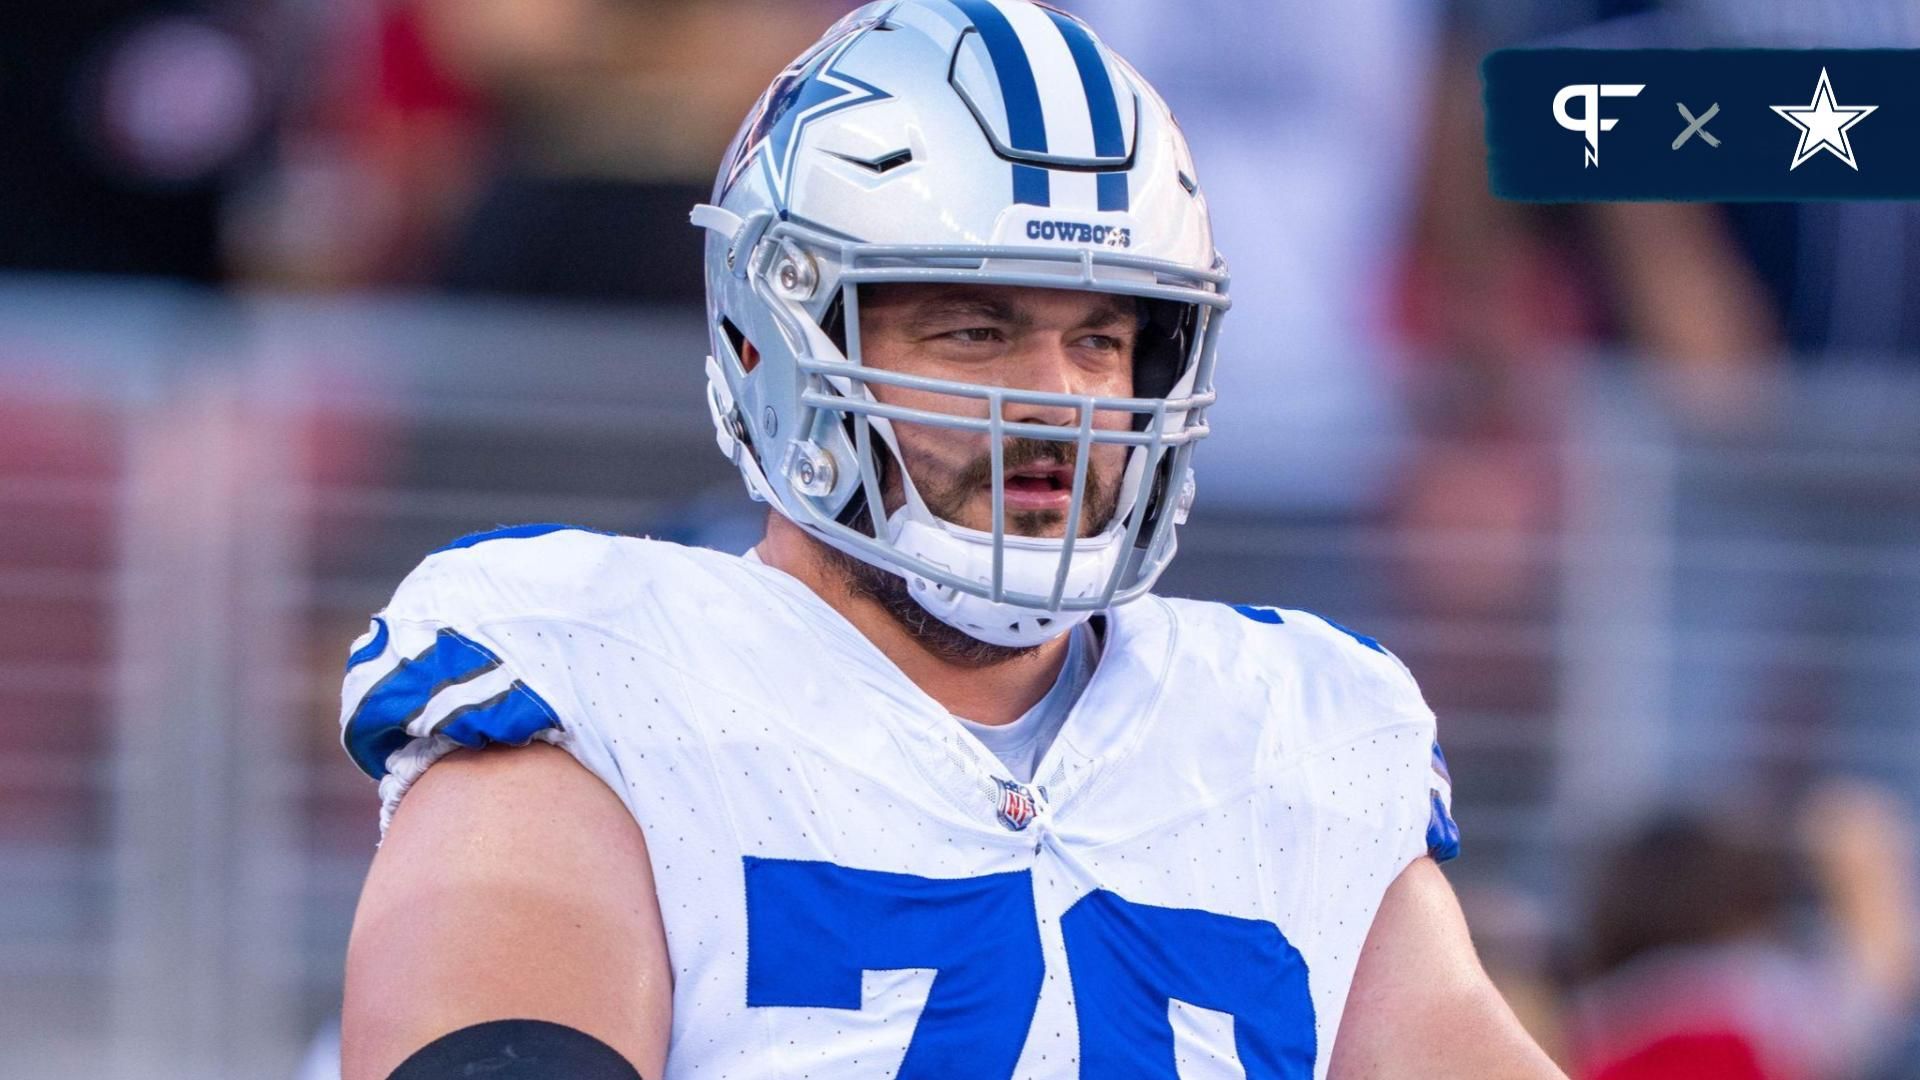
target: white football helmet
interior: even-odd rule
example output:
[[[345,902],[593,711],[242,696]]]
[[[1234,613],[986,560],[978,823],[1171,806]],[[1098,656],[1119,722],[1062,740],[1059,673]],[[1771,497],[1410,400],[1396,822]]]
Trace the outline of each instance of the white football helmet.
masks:
[[[1204,424],[1227,281],[1187,146],[1165,102],[1078,19],[1028,0],[882,0],[850,13],[774,81],[748,116],[718,177],[711,205],[697,206],[691,220],[705,229],[710,332],[709,401],[720,447],[740,469],[752,494],[826,544],[904,577],[917,600],[939,619],[987,643],[1037,645],[1101,610],[1145,594],[1169,562],[1193,493],[1191,456]],[[870,369],[861,363],[858,285],[887,282],[962,282],[1095,290],[1148,300],[1131,398],[1026,391]],[[968,529],[932,514],[904,470],[902,506],[884,508],[880,446],[899,461],[895,420],[986,435],[993,455],[992,529]],[[1068,536],[1044,539],[1006,531],[1002,447],[1014,437],[1076,444]],[[1094,445],[1130,447],[1112,519],[1098,535],[1078,536]],[[910,387],[988,403],[986,417],[966,417],[881,403],[870,390],[875,385]],[[1004,420],[1007,404],[1074,407],[1074,427]],[[1130,430],[1095,429],[1094,410],[1132,414]],[[760,354],[751,372],[741,362],[743,340]]]

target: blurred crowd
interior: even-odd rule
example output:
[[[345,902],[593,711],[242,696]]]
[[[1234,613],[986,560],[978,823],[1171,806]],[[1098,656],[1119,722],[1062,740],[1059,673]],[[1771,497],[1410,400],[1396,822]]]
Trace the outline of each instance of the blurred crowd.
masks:
[[[1597,374],[1645,379],[1665,404],[1655,423],[1712,446],[1795,444],[1912,451],[1920,442],[1908,414],[1842,398],[1825,418],[1787,414],[1785,388],[1809,372],[1851,368],[1920,373],[1920,207],[1912,204],[1532,206],[1495,201],[1486,190],[1477,62],[1492,47],[1523,44],[1920,47],[1920,9],[1907,0],[1453,0],[1357,0],[1332,6],[1225,0],[1101,3],[1072,3],[1167,96],[1192,141],[1235,283],[1216,429],[1200,460],[1203,514],[1259,514],[1464,540],[1479,557],[1414,545],[1397,550],[1387,579],[1340,582],[1341,589],[1392,591],[1404,611],[1495,623],[1541,615],[1560,601],[1550,562],[1536,548],[1567,516],[1565,462],[1550,451],[1571,424],[1572,388]],[[0,9],[0,271],[169,278],[239,293],[397,290],[582,304],[690,306],[701,298],[700,236],[685,223],[743,115],[769,79],[851,3],[831,0],[21,0]],[[1677,745],[1657,790],[1660,812],[1595,823],[1597,857],[1572,892],[1583,921],[1547,927],[1521,890],[1466,889],[1488,961],[1528,1020],[1581,1080],[1777,1080],[1917,1076],[1913,793],[1920,788],[1920,660],[1867,693],[1778,670],[1727,668],[1672,688],[1674,709],[1696,736]],[[1705,531],[1899,544],[1920,535],[1920,491],[1864,491],[1811,481],[1787,495],[1704,481],[1685,508]],[[1707,641],[1786,609],[1920,648],[1920,590],[1836,599],[1746,577],[1732,562],[1701,567],[1673,599],[1675,624]],[[1841,780],[1812,765],[1751,778],[1713,765],[1758,713],[1790,738],[1886,745],[1873,775]],[[1432,698],[1486,703],[1492,716],[1553,710],[1553,670],[1465,657],[1422,673]],[[35,453],[65,421],[0,424],[0,461]]]
[[[685,208],[708,189],[715,161],[764,82],[836,13],[834,4],[651,0],[93,0],[78,5],[11,4],[0,25],[6,77],[20,83],[0,103],[15,141],[0,177],[11,207],[0,259],[7,267],[164,275],[225,284],[327,289],[409,286],[597,300],[682,301],[698,295],[697,244],[685,226]]]

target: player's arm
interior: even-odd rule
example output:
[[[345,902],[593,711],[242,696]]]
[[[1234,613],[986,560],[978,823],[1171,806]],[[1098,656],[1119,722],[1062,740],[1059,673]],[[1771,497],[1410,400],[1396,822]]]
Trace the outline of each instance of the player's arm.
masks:
[[[1565,1080],[1565,1076],[1527,1034],[1481,968],[1455,895],[1432,858],[1416,858],[1388,889],[1366,939],[1335,1043],[1329,1075],[1332,1080],[1380,1080],[1413,1076],[1441,1080]]]
[[[454,753],[427,770],[401,802],[367,878],[348,949],[342,1040],[343,1080],[384,1080],[421,1048],[459,1030],[500,1020],[544,1020],[604,1042],[649,1080],[662,1076],[669,1034],[671,979],[663,928],[643,834],[614,792],[562,750],[539,742],[522,749]]]

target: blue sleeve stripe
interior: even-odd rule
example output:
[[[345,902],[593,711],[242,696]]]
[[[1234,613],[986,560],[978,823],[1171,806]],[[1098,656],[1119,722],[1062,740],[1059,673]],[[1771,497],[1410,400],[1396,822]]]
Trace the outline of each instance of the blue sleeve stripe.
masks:
[[[562,531],[577,531],[612,537],[617,534],[563,523],[532,523],[498,528],[466,535],[435,550],[432,554],[471,547],[492,540],[536,537]]]
[[[1118,158],[1126,155],[1126,142],[1113,81],[1094,39],[1085,26],[1063,13],[1049,10],[1048,14],[1065,40],[1072,55],[1086,95],[1092,123],[1096,154],[1103,158]],[[1124,170],[1098,174],[1098,210],[1126,212],[1130,207],[1128,180]]]
[[[1427,829],[1427,845],[1429,853],[1437,862],[1444,862],[1459,856],[1461,840],[1459,829],[1438,792],[1433,790],[1430,794],[1430,819]]]
[[[361,664],[375,659],[385,651],[389,640],[389,629],[385,619],[376,616],[373,620],[376,634],[368,644],[352,652],[347,661],[346,670],[350,671]]]
[[[542,730],[561,727],[557,716],[539,695],[517,680],[507,690],[485,701],[470,704],[452,712],[435,726],[434,733],[445,735],[461,746],[477,749],[490,743],[523,746]]]
[[[386,758],[408,740],[406,726],[422,714],[431,700],[446,688],[473,679],[499,666],[500,660],[484,647],[450,629],[442,629],[431,646],[414,658],[404,660],[370,689],[355,708],[343,734],[346,749],[358,767],[377,780],[386,774]]]
[[[1450,770],[1440,744],[1435,740],[1432,751],[1432,767],[1439,776],[1451,784]]]

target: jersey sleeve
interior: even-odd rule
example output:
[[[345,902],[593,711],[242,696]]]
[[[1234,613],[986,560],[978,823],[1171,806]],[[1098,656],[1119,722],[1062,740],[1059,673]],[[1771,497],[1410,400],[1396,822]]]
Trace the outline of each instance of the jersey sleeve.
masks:
[[[1385,716],[1396,718],[1401,726],[1396,738],[1380,740],[1386,750],[1377,766],[1391,779],[1388,794],[1389,828],[1397,841],[1400,867],[1425,854],[1442,863],[1460,854],[1460,833],[1452,815],[1452,792],[1450,774],[1438,739],[1437,720],[1406,665],[1376,641],[1329,622],[1334,629],[1354,638],[1375,656],[1363,658],[1376,675],[1372,689]]]
[[[1323,731],[1318,758],[1333,798],[1348,802],[1355,819],[1373,821],[1385,831],[1396,871],[1423,854],[1444,862],[1460,854],[1460,832],[1453,818],[1451,779],[1437,735],[1437,720],[1407,666],[1377,641],[1304,611],[1288,617],[1308,624],[1302,631],[1322,635],[1321,669],[1335,674],[1324,691],[1331,705],[1325,712],[1339,721],[1338,731]]]
[[[435,762],[455,749],[526,745],[537,739],[563,748],[625,798],[614,761],[571,687],[563,654],[565,597],[550,596],[498,550],[474,547],[435,552],[403,581],[390,602],[351,649],[342,688],[341,720],[343,746],[357,767],[380,783],[382,836],[406,790]]]

